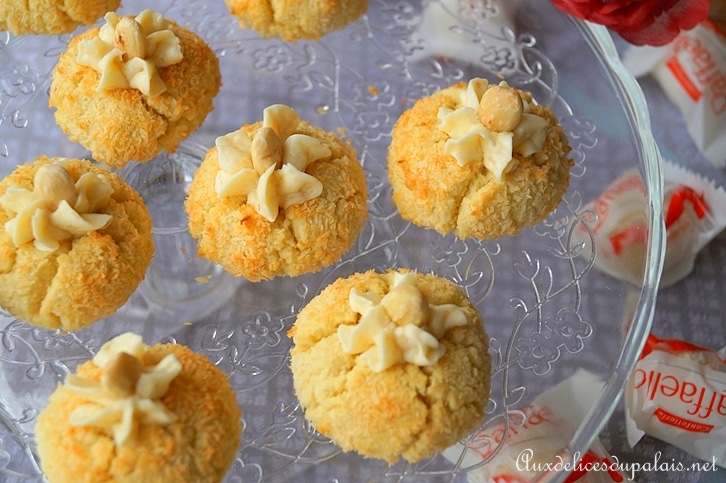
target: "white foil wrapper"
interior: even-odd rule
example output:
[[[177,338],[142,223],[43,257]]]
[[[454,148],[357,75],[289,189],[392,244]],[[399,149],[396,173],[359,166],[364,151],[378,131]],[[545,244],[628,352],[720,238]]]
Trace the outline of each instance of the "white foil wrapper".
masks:
[[[584,244],[582,255],[588,258],[592,256],[593,243],[589,230],[592,234],[597,251],[594,263],[597,268],[614,277],[638,285],[642,283],[647,237],[647,222],[645,188],[639,173],[634,169],[620,176],[597,198],[583,207],[583,213],[594,213],[597,218],[586,226],[579,222],[573,231],[573,239]],[[692,271],[697,253],[726,227],[726,191],[709,180],[671,162],[664,160],[664,212],[667,236],[665,261],[660,287],[667,287],[686,277]]]
[[[468,3],[457,0],[443,0],[439,2],[427,2],[423,12],[418,34],[423,42],[412,51],[411,61],[419,61],[429,58],[454,59],[475,65],[481,64],[485,57],[501,55],[496,52],[510,45],[511,39],[505,41],[504,32],[513,28],[513,20],[510,12],[515,8],[519,0],[480,2],[472,2],[468,4],[471,11],[463,12],[459,10]],[[455,16],[461,16],[477,23],[478,28],[484,33],[481,49],[473,47],[471,33],[462,28]],[[479,13],[475,7],[479,7],[485,10]],[[479,15],[479,18],[471,18]]]
[[[467,476],[469,483],[499,482],[525,483],[540,475],[543,465],[554,464],[553,471],[561,470],[569,473],[567,480],[585,483],[602,483],[632,481],[618,470],[617,461],[612,459],[598,439],[584,455],[569,455],[566,449],[576,427],[580,424],[602,390],[604,384],[593,374],[581,369],[571,377],[536,397],[532,403],[511,416],[508,424],[501,420],[489,425],[464,443],[458,443],[443,452],[445,458],[466,468],[491,458],[486,464],[469,472]]]
[[[726,361],[716,352],[676,340],[660,340],[651,335],[626,388],[626,427],[629,445],[634,446],[645,434],[669,443],[707,462],[726,467]]]
[[[691,30],[682,32],[672,43],[662,47],[632,47],[623,55],[623,62],[636,77],[652,74],[667,95],[683,114],[688,132],[699,149],[707,159],[717,167],[722,168],[726,167],[726,38],[710,22],[705,22]]]

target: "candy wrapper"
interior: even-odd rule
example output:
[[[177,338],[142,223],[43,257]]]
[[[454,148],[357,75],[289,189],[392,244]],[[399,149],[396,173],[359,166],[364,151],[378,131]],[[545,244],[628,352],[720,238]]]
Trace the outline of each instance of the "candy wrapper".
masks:
[[[428,58],[453,59],[474,65],[500,58],[503,50],[510,44],[503,38],[503,30],[513,29],[513,21],[511,13],[519,0],[462,3],[458,0],[443,0],[439,2],[427,2],[417,34],[426,41],[412,52],[411,61],[420,61]],[[470,34],[458,27],[458,22],[454,16],[460,16],[475,21],[484,34],[482,49],[472,48]],[[461,8],[468,8],[468,11],[460,11]]]
[[[584,455],[562,456],[576,428],[581,422],[603,388],[603,383],[593,374],[581,369],[571,377],[536,397],[532,403],[510,414],[507,424],[501,419],[488,425],[478,433],[468,439],[447,449],[443,454],[447,459],[464,467],[470,467],[491,458],[487,463],[467,473],[468,483],[526,483],[543,473],[564,472],[568,474],[564,482],[601,483],[631,481],[626,474],[619,471],[618,461],[610,456],[598,439]]]
[[[661,340],[651,335],[630,379],[626,389],[626,427],[629,445],[633,446],[646,434],[669,443],[697,457],[726,468],[726,361],[723,354],[676,340]]]
[[[673,42],[663,47],[632,47],[623,55],[623,62],[636,77],[652,74],[669,98],[679,109],[683,115],[688,132],[699,149],[707,159],[717,167],[722,168],[726,167],[726,34],[711,22],[705,22],[691,30],[682,32]]]
[[[647,238],[647,220],[644,184],[639,173],[635,169],[620,176],[595,200],[585,206],[583,213],[597,215],[592,223],[576,223],[573,232],[574,241],[583,244],[583,257],[592,257],[593,237],[597,252],[594,263],[597,268],[612,276],[638,285],[642,284]],[[684,278],[692,271],[697,253],[726,227],[726,191],[709,180],[671,162],[664,160],[664,210],[667,240],[665,261],[660,286],[667,287]]]

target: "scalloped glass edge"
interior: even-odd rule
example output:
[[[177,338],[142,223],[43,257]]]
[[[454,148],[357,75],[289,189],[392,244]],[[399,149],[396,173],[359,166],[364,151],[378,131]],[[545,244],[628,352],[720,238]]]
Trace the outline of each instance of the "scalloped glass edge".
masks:
[[[629,329],[625,333],[617,363],[605,384],[604,389],[572,437],[565,452],[569,454],[584,454],[617,406],[626,383],[645,342],[654,314],[654,308],[665,249],[665,235],[661,202],[663,181],[660,166],[660,156],[651,133],[651,124],[644,96],[637,82],[621,63],[612,39],[604,27],[570,19],[594,53],[612,86],[627,117],[641,163],[641,173],[648,189],[649,229],[650,236],[646,248],[646,267],[641,286],[633,288],[633,297],[639,291],[638,305],[633,309]],[[546,475],[548,480],[563,481],[567,473]],[[542,475],[537,479],[542,481]]]
[[[652,324],[660,278],[663,268],[666,244],[663,208],[663,177],[661,156],[651,130],[651,121],[644,93],[634,77],[622,63],[610,33],[604,26],[570,17],[607,72],[631,124],[631,129],[639,142],[636,147],[643,162],[642,171],[647,193],[648,215],[648,239],[646,248],[645,267],[639,298],[626,332],[615,370],[605,383],[602,391],[571,438],[567,448],[557,457],[557,461],[572,461],[573,456],[583,456],[603,428],[619,403],[628,379],[643,348]],[[562,471],[557,473],[540,473],[534,481],[563,482],[570,472]]]

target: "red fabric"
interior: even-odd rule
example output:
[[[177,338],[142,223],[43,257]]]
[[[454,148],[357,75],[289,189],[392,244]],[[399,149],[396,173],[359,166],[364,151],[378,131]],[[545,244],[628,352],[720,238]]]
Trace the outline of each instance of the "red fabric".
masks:
[[[553,4],[563,12],[581,19],[606,26],[620,35],[627,41],[636,45],[665,45],[675,38],[682,30],[689,30],[708,18],[710,5],[709,0],[552,0]]]

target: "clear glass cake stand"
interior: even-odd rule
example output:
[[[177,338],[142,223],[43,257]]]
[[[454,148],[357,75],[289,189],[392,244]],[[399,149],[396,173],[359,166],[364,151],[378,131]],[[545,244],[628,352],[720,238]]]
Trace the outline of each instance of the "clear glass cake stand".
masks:
[[[153,8],[202,35],[219,55],[224,85],[207,120],[175,153],[166,153],[145,164],[133,163],[120,172],[141,194],[152,213],[157,254],[145,280],[126,305],[113,316],[75,334],[40,330],[6,313],[0,314],[0,479],[7,481],[42,481],[34,443],[34,422],[56,385],[112,336],[130,330],[141,333],[148,343],[168,341],[186,344],[208,357],[228,374],[244,413],[243,442],[225,481],[375,481],[379,482],[478,481],[492,456],[504,450],[508,444],[485,435],[498,425],[513,433],[522,423],[523,408],[537,396],[584,367],[604,383],[602,392],[582,395],[588,406],[580,424],[567,434],[568,443],[552,450],[564,458],[584,453],[612,412],[649,329],[664,251],[659,155],[651,136],[648,111],[639,88],[621,64],[606,30],[567,18],[545,1],[370,1],[368,14],[353,24],[316,42],[287,43],[260,39],[253,31],[241,30],[222,2],[157,1]],[[345,453],[307,424],[292,389],[286,333],[299,309],[333,280],[362,270],[408,267],[446,277],[462,287],[481,311],[489,335],[494,366],[486,421],[459,445],[459,454],[446,453],[415,464],[390,464]],[[355,244],[338,263],[315,274],[256,283],[233,278],[218,267],[198,257],[186,227],[183,200],[194,171],[216,137],[260,119],[263,107],[275,103],[291,104],[306,120],[342,134],[354,144],[367,175],[370,219]],[[545,221],[515,237],[483,242],[439,235],[402,221],[391,200],[386,171],[386,154],[393,122],[416,99],[474,75],[532,90],[538,103],[550,105],[560,119],[571,141],[575,161],[571,184],[560,205]],[[71,37],[16,37],[0,32],[0,176],[40,155],[89,157],[89,153],[63,136],[47,104],[50,70]],[[582,257],[583,245],[572,240],[573,225],[592,225],[595,214],[582,209],[618,176],[629,169],[640,174],[647,191],[642,208],[648,215],[644,276],[637,286],[611,278],[592,267],[599,248],[591,238],[593,257]],[[126,0],[121,11],[134,14],[146,7],[142,1]],[[563,480],[566,474],[550,473],[540,479]]]

